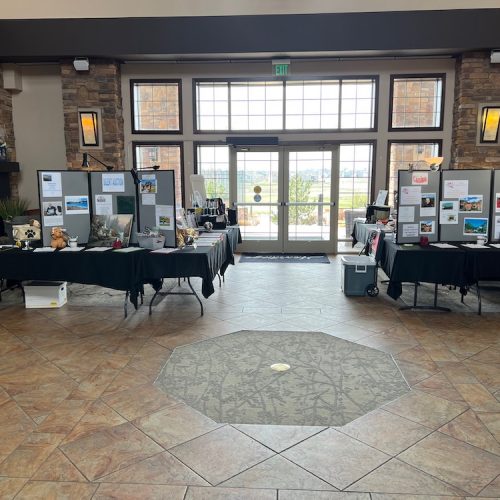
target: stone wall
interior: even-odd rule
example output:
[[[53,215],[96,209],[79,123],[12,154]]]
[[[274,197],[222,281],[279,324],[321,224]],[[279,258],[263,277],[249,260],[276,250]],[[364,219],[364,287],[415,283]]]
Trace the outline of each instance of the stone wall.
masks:
[[[16,161],[15,139],[14,134],[12,111],[12,97],[10,91],[4,89],[3,80],[3,73],[0,65],[0,137],[3,137],[7,145],[7,152],[9,161]],[[11,197],[17,199],[19,195],[18,192],[19,173],[11,173],[9,177],[10,179],[10,183]]]
[[[76,72],[71,61],[61,62],[61,71],[64,117],[64,128],[68,169],[80,169],[82,162],[82,151],[80,144],[78,122],[78,108],[101,108],[103,149],[91,149],[85,150],[107,165],[112,165],[115,170],[124,170],[124,143],[122,105],[120,64],[115,61],[91,62],[89,72]],[[90,165],[98,170],[105,168],[89,158]]]
[[[450,168],[500,168],[500,145],[476,145],[477,133],[478,105],[486,103],[500,103],[500,64],[490,64],[490,51],[487,52],[471,52],[465,53],[457,59],[456,68],[455,94],[452,145]]]

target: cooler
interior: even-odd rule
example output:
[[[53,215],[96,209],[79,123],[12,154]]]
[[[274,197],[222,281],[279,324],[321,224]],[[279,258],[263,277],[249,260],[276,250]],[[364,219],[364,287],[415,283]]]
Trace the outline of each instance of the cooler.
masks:
[[[342,256],[341,261],[341,284],[342,290],[346,296],[363,296],[368,295],[373,296],[378,294],[377,283],[377,266],[374,258],[367,256]]]

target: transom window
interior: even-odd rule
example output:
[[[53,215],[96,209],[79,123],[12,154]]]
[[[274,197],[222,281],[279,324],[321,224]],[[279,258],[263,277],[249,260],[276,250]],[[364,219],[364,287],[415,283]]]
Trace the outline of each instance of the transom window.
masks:
[[[131,80],[131,93],[133,114],[132,119],[132,133],[181,133],[181,128],[180,95],[181,91],[181,85],[180,80],[159,80],[155,81],[147,80]]]
[[[156,165],[160,166],[159,170],[173,170],[175,173],[175,194],[177,206],[184,206],[183,199],[183,182],[182,153],[182,148],[181,144],[165,143],[133,143],[133,152],[134,164],[138,171],[150,168]]]
[[[391,90],[392,96],[391,103],[390,126],[390,130],[405,129],[418,129],[433,130],[442,128],[443,109],[444,101],[443,97],[444,75],[414,76],[399,76],[393,75],[391,78]]]
[[[353,79],[343,78],[337,79],[300,81],[296,80],[282,81],[195,81],[196,95],[196,126],[198,132],[216,131],[223,132],[227,131],[342,130],[374,130],[377,83],[376,77]]]
[[[197,156],[197,173],[204,176],[206,192],[209,198],[222,198],[226,204],[229,203],[229,192],[230,188],[229,173],[229,147],[224,145],[198,145],[196,150]]]
[[[440,155],[441,145],[441,141],[405,142],[390,141],[389,146],[389,174],[388,179],[389,201],[389,205],[395,207],[395,197],[394,195],[398,188],[398,170],[408,170],[410,163],[417,169],[422,169],[424,164],[417,164],[426,158],[435,157]]]

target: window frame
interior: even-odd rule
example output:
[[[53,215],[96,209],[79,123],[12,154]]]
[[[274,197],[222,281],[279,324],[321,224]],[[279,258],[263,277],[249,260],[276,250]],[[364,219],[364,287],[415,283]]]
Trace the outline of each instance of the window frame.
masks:
[[[389,121],[388,132],[410,132],[443,131],[444,127],[444,118],[446,94],[446,73],[417,73],[415,74],[391,74],[390,77],[389,114]],[[394,127],[393,122],[394,87],[394,81],[397,79],[423,79],[426,78],[440,78],[442,81],[442,91],[440,107],[440,123],[438,127]]]
[[[391,168],[391,158],[390,153],[392,144],[425,144],[434,143],[438,145],[438,156],[442,156],[443,144],[443,139],[439,139],[433,138],[435,139],[389,139],[387,142],[387,154],[386,175],[385,188],[389,191],[388,195],[388,199],[391,199],[391,194],[389,188],[391,173],[390,166]]]
[[[183,135],[183,119],[182,96],[182,79],[130,79],[129,83],[130,95],[131,132],[133,134],[162,135]],[[159,84],[170,84],[174,83],[177,84],[178,92],[179,128],[176,130],[163,130],[141,129],[136,129],[135,115],[135,111],[134,88],[135,84],[142,84],[140,83]]]
[[[350,133],[374,133],[378,132],[379,84],[380,78],[378,74],[361,74],[359,75],[321,76],[310,77],[302,76],[296,76],[284,78],[280,77],[259,77],[247,78],[243,77],[227,78],[192,78],[192,86],[193,133],[203,135],[231,134],[238,135],[261,134],[287,134]],[[347,80],[362,80],[365,79],[373,80],[375,87],[373,117],[373,128],[351,128],[321,129],[289,129],[285,128],[286,120],[286,82],[291,81],[323,81],[334,80],[339,82],[339,126],[342,114],[342,81]],[[243,82],[282,82],[283,88],[283,109],[282,122],[283,128],[279,129],[259,130],[255,129],[247,130],[234,130],[230,129],[231,123],[231,83]],[[202,130],[198,129],[197,88],[197,83],[228,83],[228,122],[229,128],[221,130]]]
[[[181,200],[182,204],[181,206],[185,207],[185,183],[184,160],[184,145],[183,141],[132,141],[132,155],[133,167],[137,169],[137,159],[136,146],[148,146],[152,147],[159,146],[179,146],[180,150],[180,168],[181,174],[180,178],[181,186]],[[155,172],[152,170],[139,170],[137,171],[148,172]],[[180,201],[176,199],[176,202]]]

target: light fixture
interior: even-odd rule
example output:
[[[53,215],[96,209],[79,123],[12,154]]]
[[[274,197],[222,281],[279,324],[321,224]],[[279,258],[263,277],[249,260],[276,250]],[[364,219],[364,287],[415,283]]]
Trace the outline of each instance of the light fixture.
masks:
[[[88,58],[84,57],[76,57],[73,62],[73,65],[76,71],[89,71],[89,62]]]
[[[500,50],[492,50],[490,56],[490,62],[493,64],[500,63]]]
[[[500,124],[500,107],[484,106],[482,109],[481,119],[480,140],[481,144],[493,144],[498,142],[498,136]]]
[[[134,166],[131,170],[131,174],[134,180],[134,184],[139,185],[140,183],[140,179],[138,175],[139,170],[138,169]],[[140,171],[146,171],[151,170],[156,171],[160,169],[160,165],[154,165],[150,167],[144,167],[140,169]]]
[[[95,147],[99,146],[98,114],[97,112],[93,111],[79,111],[79,119],[81,132],[82,146],[86,147],[90,146]]]
[[[114,167],[110,165],[108,165],[104,163],[100,160],[89,153],[85,152],[83,153],[82,162],[82,167],[87,168],[89,168],[89,164],[88,157],[92,158],[93,159],[105,167],[107,171],[111,171]]]

